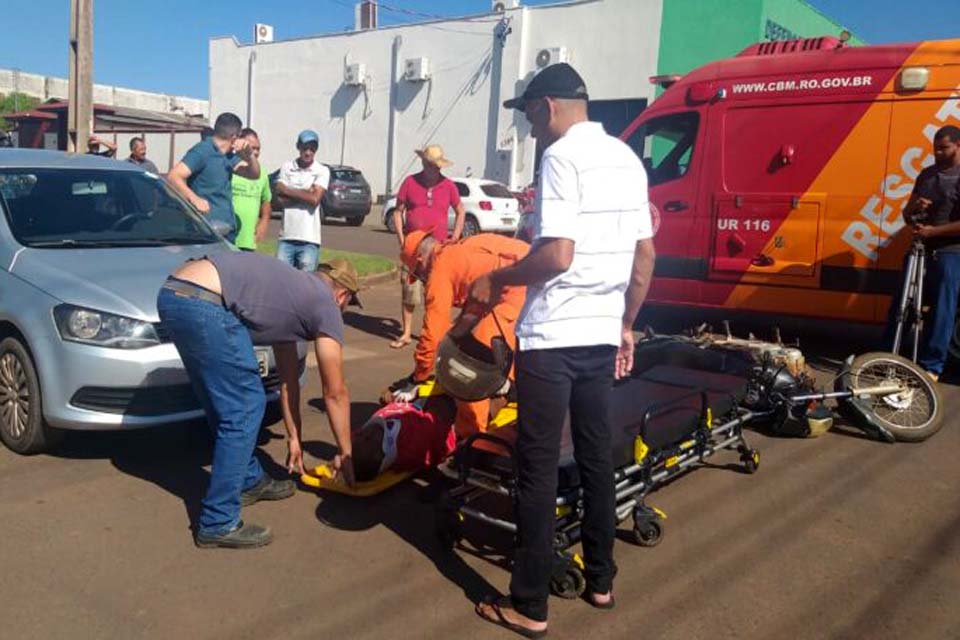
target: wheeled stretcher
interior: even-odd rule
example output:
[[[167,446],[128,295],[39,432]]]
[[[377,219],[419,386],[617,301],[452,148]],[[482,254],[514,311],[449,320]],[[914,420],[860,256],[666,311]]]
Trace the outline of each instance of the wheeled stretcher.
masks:
[[[641,546],[655,546],[663,535],[663,512],[647,504],[647,495],[659,486],[690,469],[718,451],[735,448],[746,473],[757,471],[760,454],[746,444],[741,427],[755,416],[741,406],[748,391],[749,364],[727,354],[701,349],[691,345],[661,344],[654,341],[638,347],[636,358],[638,365],[631,377],[614,385],[610,406],[618,522],[633,516],[632,541]],[[484,506],[492,493],[512,500],[516,494],[516,464],[513,452],[517,434],[516,413],[502,412],[487,433],[474,435],[465,440],[441,471],[456,483],[439,502],[437,518],[438,534],[443,542],[452,546],[460,540],[463,523],[469,518],[515,534],[517,526],[508,518],[495,515]],[[579,541],[583,504],[568,423],[563,430],[556,507],[555,563],[551,590],[561,597],[575,598],[582,594],[585,584],[581,560],[568,549]]]

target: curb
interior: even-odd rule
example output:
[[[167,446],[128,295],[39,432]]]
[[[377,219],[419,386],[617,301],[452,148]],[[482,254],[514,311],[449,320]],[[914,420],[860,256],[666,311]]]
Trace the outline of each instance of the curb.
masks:
[[[391,269],[391,270],[381,273],[361,277],[360,282],[362,286],[367,287],[391,281],[398,277],[398,269],[395,264]]]

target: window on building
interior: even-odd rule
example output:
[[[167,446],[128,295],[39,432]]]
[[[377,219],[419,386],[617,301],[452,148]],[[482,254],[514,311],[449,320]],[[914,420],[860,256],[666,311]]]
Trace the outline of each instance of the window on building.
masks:
[[[699,124],[699,115],[695,112],[684,112],[656,118],[642,125],[627,139],[627,143],[641,159],[647,172],[649,184],[653,186],[683,177],[687,172],[691,162]]]

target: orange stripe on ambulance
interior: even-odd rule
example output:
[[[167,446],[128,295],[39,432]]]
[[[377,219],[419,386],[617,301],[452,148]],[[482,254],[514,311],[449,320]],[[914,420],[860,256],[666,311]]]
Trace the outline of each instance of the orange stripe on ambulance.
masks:
[[[894,235],[905,226],[902,213],[920,170],[933,163],[933,157],[928,148],[914,147],[906,148],[900,158],[900,173],[890,173],[880,186],[880,192],[871,196],[860,209],[859,214],[863,220],[855,220],[848,225],[841,236],[843,241],[860,254],[874,262],[878,257],[878,249],[890,243]],[[931,143],[937,130],[951,120],[960,121],[960,86],[934,115],[934,121],[924,124],[922,135]],[[894,207],[883,203],[884,196],[889,201],[900,201],[894,214]]]

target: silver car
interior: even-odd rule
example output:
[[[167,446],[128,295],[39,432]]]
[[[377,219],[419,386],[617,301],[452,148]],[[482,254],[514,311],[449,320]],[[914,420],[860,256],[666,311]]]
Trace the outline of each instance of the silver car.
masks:
[[[159,323],[155,297],[168,274],[187,259],[231,249],[209,225],[159,178],[125,162],[49,151],[0,149],[0,421],[0,437],[9,448],[20,453],[38,453],[54,444],[63,429],[105,430],[150,426],[198,418],[204,415],[175,349]],[[279,386],[270,349],[257,349],[269,401],[277,399]]]

